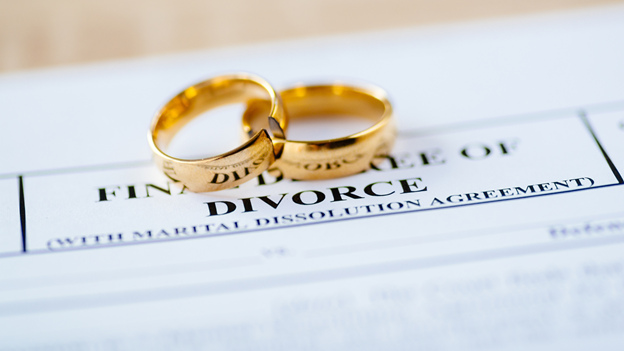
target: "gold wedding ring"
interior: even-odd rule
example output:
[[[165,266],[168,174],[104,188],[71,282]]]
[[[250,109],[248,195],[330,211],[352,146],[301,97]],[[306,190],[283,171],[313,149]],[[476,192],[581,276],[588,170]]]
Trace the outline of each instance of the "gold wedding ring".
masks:
[[[194,192],[216,191],[233,187],[245,182],[257,176],[267,169],[275,161],[275,150],[267,129],[257,128],[257,124],[247,126],[245,137],[247,141],[238,148],[214,157],[188,160],[171,157],[164,152],[176,133],[185,125],[203,112],[226,104],[245,103],[249,106],[259,103],[265,106],[265,114],[273,119],[275,134],[283,137],[282,130],[287,128],[287,120],[281,100],[269,83],[259,77],[247,74],[234,74],[220,76],[197,84],[186,89],[171,100],[157,113],[152,122],[148,137],[155,163],[167,177]]]
[[[338,83],[326,85],[300,86],[280,92],[285,109],[291,121],[302,118],[310,118],[321,115],[346,115],[363,117],[373,121],[374,125],[363,131],[336,139],[312,141],[296,141],[286,139],[283,134],[272,137],[277,157],[272,169],[277,168],[287,178],[302,180],[327,179],[351,175],[362,172],[383,160],[379,156],[387,155],[393,146],[396,135],[396,130],[391,105],[384,90],[373,86],[359,87]],[[262,123],[270,106],[262,101],[258,101],[250,105],[243,115],[243,128],[247,130]],[[277,121],[273,120],[270,129],[277,130]]]

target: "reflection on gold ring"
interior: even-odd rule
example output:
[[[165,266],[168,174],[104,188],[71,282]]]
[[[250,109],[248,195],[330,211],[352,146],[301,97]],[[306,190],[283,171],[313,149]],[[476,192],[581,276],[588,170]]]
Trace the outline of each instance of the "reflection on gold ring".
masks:
[[[289,140],[283,136],[274,135],[272,139],[275,146],[277,158],[273,166],[281,171],[284,177],[301,180],[326,179],[346,176],[359,173],[382,160],[379,156],[387,155],[393,146],[396,135],[396,130],[392,112],[392,107],[384,91],[376,87],[359,87],[337,83],[325,85],[300,86],[280,92],[285,109],[288,113],[290,120],[321,115],[355,115],[374,121],[374,125],[358,133],[335,139],[312,141],[299,141]],[[256,101],[253,105],[249,105],[243,116],[243,124],[246,129],[266,123],[263,117],[267,115],[269,106],[266,102]]]

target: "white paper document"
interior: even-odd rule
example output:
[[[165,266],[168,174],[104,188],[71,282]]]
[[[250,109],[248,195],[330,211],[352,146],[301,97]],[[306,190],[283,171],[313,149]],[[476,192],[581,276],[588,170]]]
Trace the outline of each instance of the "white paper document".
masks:
[[[182,55],[0,76],[3,135],[0,152],[0,350],[622,350],[624,344],[624,6],[269,44]],[[362,80],[386,88],[397,112],[398,136],[393,152],[370,170],[350,177],[319,181],[285,180],[276,168],[237,188],[211,193],[191,193],[173,184],[151,163],[146,134],[153,113],[176,92],[206,77],[237,71],[251,71],[268,79],[279,90],[300,81]],[[221,123],[215,118],[187,126],[201,154],[205,145],[237,146],[238,118]]]

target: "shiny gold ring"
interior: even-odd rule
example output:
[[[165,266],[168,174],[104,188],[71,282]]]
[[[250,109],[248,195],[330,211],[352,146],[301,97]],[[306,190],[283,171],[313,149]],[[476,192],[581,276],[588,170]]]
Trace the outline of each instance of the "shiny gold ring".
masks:
[[[259,77],[247,74],[233,74],[220,76],[197,84],[186,89],[171,100],[157,113],[152,122],[148,137],[155,163],[164,174],[174,182],[182,185],[194,192],[216,191],[233,187],[252,179],[267,169],[275,160],[274,146],[266,129],[255,127],[261,124],[250,125],[246,130],[246,142],[238,148],[217,156],[200,159],[187,160],[169,156],[164,151],[177,132],[185,125],[203,112],[223,105],[235,103],[247,103],[248,107],[256,102],[268,107],[264,110],[275,124],[275,132],[279,134],[287,127],[287,120],[281,100],[269,83]]]
[[[289,140],[276,134],[273,138],[277,158],[271,169],[276,168],[287,178],[303,180],[324,179],[341,177],[359,173],[382,161],[380,156],[388,154],[394,143],[396,132],[391,105],[384,90],[376,87],[359,87],[338,83],[327,85],[301,86],[279,92],[290,120],[301,118],[310,118],[321,115],[342,115],[359,116],[374,121],[374,125],[360,132],[336,139],[312,141],[299,141]],[[243,116],[243,125],[246,130],[258,120],[264,120],[261,116],[266,116],[268,105],[261,101],[248,107]],[[278,123],[272,121],[273,126]]]

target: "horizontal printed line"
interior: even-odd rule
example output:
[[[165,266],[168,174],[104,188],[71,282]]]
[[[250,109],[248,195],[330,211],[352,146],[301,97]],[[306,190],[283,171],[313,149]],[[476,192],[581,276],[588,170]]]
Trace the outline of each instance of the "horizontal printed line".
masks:
[[[620,186],[624,184],[615,183],[600,186],[547,193],[503,199],[461,204],[431,208],[409,210],[374,214],[368,215],[343,218],[298,224],[277,226],[243,230],[237,230],[221,233],[174,238],[127,242],[107,244],[99,246],[88,246],[71,248],[54,250],[44,249],[29,250],[27,255],[36,254],[46,254],[67,252],[85,250],[109,248],[134,245],[166,243],[174,241],[184,240],[203,239],[214,237],[245,234],[273,230],[289,229],[311,225],[330,224],[336,222],[386,216],[411,214],[420,212],[440,210],[470,206],[491,204],[502,202],[536,198],[540,197],[566,194],[583,191]],[[0,254],[0,258],[7,258],[23,256],[14,254]]]
[[[429,244],[455,240],[460,239],[469,239],[487,236],[513,233],[523,231],[539,229],[546,229],[555,225],[552,221],[545,222],[533,223],[521,225],[502,226],[471,230],[466,230],[440,233],[433,235],[399,238],[387,240],[381,240],[364,243],[337,246],[333,246],[311,249],[305,252],[305,257],[313,259],[317,258],[347,254],[358,253],[416,245]],[[583,217],[577,217],[561,220],[556,224],[563,223],[594,222],[618,220],[624,217],[624,212],[618,212],[599,216]],[[568,240],[571,238],[556,238],[555,240]],[[592,237],[584,237],[589,240]]]
[[[477,262],[561,251],[590,248],[624,243],[624,236],[614,236],[607,238],[530,245],[521,247],[478,251],[467,253],[440,256],[429,258],[405,260],[310,272],[289,273],[284,275],[189,285],[156,289],[148,289],[100,294],[94,294],[71,297],[13,302],[0,304],[0,316],[20,315],[102,307],[140,303],[223,294],[331,281],[440,267],[460,264]]]
[[[516,124],[536,122],[566,118],[577,118],[579,110],[589,111],[590,114],[598,114],[608,112],[616,111],[624,109],[624,100],[595,104],[584,107],[573,107],[542,111],[525,114],[503,116],[480,119],[468,122],[456,123],[455,124],[403,132],[399,132],[399,135],[405,137],[413,137],[422,136],[460,131],[471,129],[490,127],[496,127]]]
[[[161,276],[193,272],[201,272],[222,269],[227,269],[260,264],[265,261],[258,256],[251,256],[199,262],[195,262],[191,264],[180,264],[161,266],[151,266],[146,268],[128,269],[98,272],[97,274],[89,273],[14,279],[0,280],[1,291],[32,288],[39,286],[55,286],[79,283],[90,283],[107,281],[131,279],[132,277]],[[310,259],[337,255],[357,253],[415,245],[436,243],[458,239],[467,239],[504,233],[506,234],[535,229],[544,229],[554,225],[552,221],[543,221],[520,226],[516,225],[492,227],[475,230],[446,232],[422,237],[406,237],[388,240],[382,240],[360,244],[324,247],[308,250],[303,253],[303,258]],[[624,217],[624,212],[617,212],[599,216],[579,217],[560,219],[557,224],[564,223],[587,223],[611,221]],[[555,240],[576,240],[577,238],[570,237]],[[591,239],[596,238],[587,236],[583,239]],[[14,253],[19,256],[22,253]]]
[[[459,123],[431,128],[399,132],[399,137],[404,138],[408,138],[417,137],[484,127],[506,125],[527,122],[537,122],[548,119],[554,119],[577,116],[578,110],[582,109],[591,114],[615,111],[624,109],[624,100],[595,104],[583,107],[573,107],[530,113],[526,114],[495,117],[477,120],[465,123]],[[64,168],[33,171],[0,174],[0,179],[14,178],[20,176],[26,177],[51,175],[94,171],[111,169],[143,167],[152,163],[148,160],[138,161],[108,164]]]
[[[61,174],[87,172],[103,170],[118,169],[133,168],[149,166],[153,163],[147,159],[142,161],[133,161],[127,162],[106,164],[86,166],[64,168],[34,171],[15,173],[0,174],[0,179],[14,178],[20,176],[26,177],[41,176]]]
[[[124,280],[149,277],[157,277],[181,274],[213,271],[218,270],[253,266],[262,264],[266,261],[260,256],[249,256],[245,257],[238,257],[207,261],[168,265],[164,266],[153,266],[141,268],[124,269],[96,272],[92,272],[51,276],[37,277],[19,278],[0,280],[1,292],[7,291],[42,287],[59,286],[80,283],[93,283]]]

